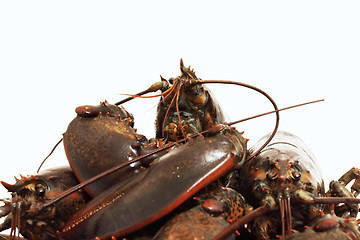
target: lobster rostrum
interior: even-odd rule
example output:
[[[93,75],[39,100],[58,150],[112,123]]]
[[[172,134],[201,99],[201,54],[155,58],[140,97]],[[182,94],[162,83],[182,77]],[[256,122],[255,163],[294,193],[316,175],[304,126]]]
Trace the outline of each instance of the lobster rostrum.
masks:
[[[90,199],[85,191],[78,191],[70,195],[53,205],[46,208],[41,208],[41,204],[56,196],[65,190],[74,186],[79,183],[69,167],[60,167],[47,170],[35,175],[27,176],[22,176],[17,180],[15,184],[1,183],[8,191],[12,193],[12,198],[9,200],[3,199],[4,206],[0,207],[1,217],[6,216],[6,218],[0,226],[0,232],[11,227],[10,239],[14,239],[16,235],[16,227],[20,234],[29,239],[37,239],[42,240],[57,239],[57,231],[63,228],[68,219]]]

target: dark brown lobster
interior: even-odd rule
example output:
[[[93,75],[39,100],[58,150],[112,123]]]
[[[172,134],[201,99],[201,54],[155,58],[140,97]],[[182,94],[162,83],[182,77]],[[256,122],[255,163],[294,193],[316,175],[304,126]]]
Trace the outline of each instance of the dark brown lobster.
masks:
[[[266,204],[274,211],[261,218],[255,219],[252,229],[258,239],[264,239],[273,238],[282,231],[290,234],[292,229],[302,228],[306,225],[320,213],[320,206],[310,204],[315,197],[325,197],[324,184],[319,169],[311,152],[299,138],[287,132],[277,132],[275,138],[261,151],[257,157],[245,163],[239,171],[238,189],[252,206],[256,208]],[[250,151],[256,150],[259,146],[255,145]]]
[[[11,228],[10,238],[13,239],[16,235],[16,228],[20,230],[21,235],[29,239],[49,240],[53,239],[57,239],[57,231],[62,228],[71,216],[78,210],[88,202],[89,198],[85,191],[78,191],[70,195],[53,205],[46,208],[41,207],[43,203],[53,198],[68,189],[78,184],[77,180],[69,167],[60,167],[47,170],[35,175],[27,176],[22,176],[17,180],[15,184],[1,183],[8,191],[12,193],[12,198],[8,200],[2,199],[5,205],[0,208],[1,217],[6,216],[5,220],[0,226],[0,231]]]
[[[217,124],[224,121],[220,108],[211,94],[204,86],[194,83],[198,80],[191,68],[185,68],[181,62],[182,74],[177,78],[169,80],[170,86],[164,78],[160,83],[155,84],[162,92],[163,98],[160,102],[158,110],[156,139],[148,141],[143,135],[137,134],[131,125],[133,120],[126,114],[120,114],[124,109],[103,102],[99,107],[82,106],[77,108],[78,116],[71,122],[67,131],[64,135],[64,143],[68,159],[78,178],[83,181],[121,163],[125,163],[141,156],[145,156],[140,161],[130,164],[119,171],[89,185],[87,189],[94,198],[83,210],[78,212],[59,234],[62,239],[80,238],[89,239],[96,237],[103,239],[119,236],[125,236],[167,215],[196,193],[231,170],[240,166],[244,159],[246,148],[246,140],[235,129],[222,125],[220,128]],[[166,151],[149,156],[145,155],[155,149],[175,142],[177,146],[172,147]],[[194,134],[197,136],[183,144],[177,145],[179,139],[187,138]],[[205,137],[197,134],[215,129]]]
[[[338,206],[335,212],[354,216],[358,209],[356,204],[351,204],[352,195],[347,193],[341,182],[334,182],[328,195],[336,195],[337,201],[330,198],[321,198],[325,193],[315,164],[311,165],[312,161],[306,150],[295,137],[287,138],[285,133],[280,133],[275,141],[267,146],[277,131],[279,111],[275,103],[265,92],[250,85],[229,81],[207,81],[197,78],[194,71],[180,62],[181,76],[167,80],[163,79],[146,90],[115,104],[103,102],[98,106],[83,106],[76,108],[77,117],[71,122],[63,138],[66,154],[73,172],[80,183],[68,189],[62,189],[58,195],[40,199],[31,198],[32,211],[43,213],[60,203],[83,187],[92,198],[83,208],[74,207],[68,219],[54,225],[54,219],[47,219],[51,234],[45,235],[44,239],[57,238],[53,233],[58,231],[58,239],[113,239],[126,237],[132,239],[231,239],[241,238],[250,239],[268,239],[280,235],[284,238],[291,238],[293,229],[304,234],[305,224],[311,224],[319,218],[314,227],[325,221],[321,217],[322,208],[315,204],[347,202],[347,207]],[[222,111],[211,93],[203,84],[207,83],[234,84],[251,88],[265,95],[273,104],[277,118],[274,131],[248,152],[246,142],[241,133],[225,122]],[[133,98],[158,90],[162,90],[156,121],[156,138],[148,139],[133,128],[134,120],[132,115],[119,105]],[[12,229],[19,228],[21,234],[30,239],[41,239],[39,230],[16,222],[27,222],[35,217],[17,208],[11,208],[18,213],[12,223]],[[283,159],[274,154],[264,158],[276,144],[275,148],[282,145],[295,147],[279,155],[284,156],[289,155],[288,159]],[[336,233],[343,232],[340,227],[343,218],[339,219]],[[6,216],[10,213],[9,204],[5,203]],[[301,160],[288,160],[297,155]],[[349,180],[353,177],[349,173],[344,179]],[[236,230],[240,233],[240,238],[233,234]],[[13,201],[20,202],[19,198],[13,196]],[[327,233],[330,228],[322,228]],[[308,234],[317,234],[316,230]],[[351,229],[358,227],[353,224]],[[277,152],[284,151],[282,147]],[[17,193],[22,191],[13,189]]]
[[[359,200],[355,198],[360,190],[359,184],[360,180],[359,170],[354,168],[349,171],[338,180],[331,182],[329,191],[325,193],[324,183],[314,156],[304,142],[296,136],[287,132],[279,131],[268,145],[254,158],[244,163],[237,173],[236,189],[244,196],[247,201],[255,210],[246,217],[260,211],[260,217],[256,216],[244,222],[241,218],[239,222],[249,223],[249,229],[257,240],[274,239],[280,236],[284,239],[305,239],[311,235],[315,239],[326,239],[336,236],[348,235],[349,239],[360,239],[360,233],[355,218],[359,210]],[[222,239],[235,228],[236,223],[213,239]],[[256,151],[269,136],[265,136],[258,144],[251,148],[249,152]],[[350,192],[345,187],[351,180],[355,180]],[[345,205],[334,207],[336,203],[347,203]],[[332,215],[324,218],[324,211]],[[310,228],[314,230],[301,233]],[[327,226],[333,222],[334,226]],[[327,206],[332,205],[332,210]]]

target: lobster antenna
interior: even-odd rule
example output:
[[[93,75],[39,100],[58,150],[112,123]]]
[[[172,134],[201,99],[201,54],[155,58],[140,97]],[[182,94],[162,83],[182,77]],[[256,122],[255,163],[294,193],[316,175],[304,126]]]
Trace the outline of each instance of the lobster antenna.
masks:
[[[134,95],[130,96],[129,97],[124,99],[120,101],[115,103],[114,105],[118,105],[117,106],[122,104],[135,98],[139,96],[141,96],[148,93],[153,92],[155,92],[151,90],[151,87]]]
[[[263,113],[249,117],[235,121],[227,123],[224,123],[229,126],[242,122],[246,121],[260,117],[271,114],[276,112],[280,112],[281,111],[290,109],[302,106],[319,102],[324,101],[324,99],[318,99],[320,100],[316,100],[299,104],[290,106],[276,110],[271,111]]]
[[[151,92],[155,92],[169,85],[166,79],[164,79],[160,74],[161,80],[161,81],[155,83],[150,86],[149,88],[134,95],[130,95],[129,97],[124,99],[120,101],[115,103],[114,105],[120,105],[137,97],[139,97],[143,95]],[[164,94],[158,94],[160,95],[150,96],[151,97],[155,97],[163,95]]]
[[[272,104],[275,110],[276,116],[276,120],[274,128],[271,134],[266,142],[255,152],[244,161],[246,161],[254,157],[259,154],[260,151],[264,149],[271,140],[272,140],[276,133],[279,125],[279,121],[280,117],[279,113],[278,108],[275,102],[271,97],[269,97],[271,96],[262,90],[254,86],[245,83],[233,81],[225,80],[198,80],[193,83],[196,84],[212,83],[229,84],[236,85],[244,87],[249,88],[258,92],[265,96]]]
[[[314,203],[319,204],[330,204],[347,203],[355,203],[359,204],[360,203],[360,199],[356,198],[348,197],[316,197],[314,201]]]
[[[42,166],[45,162],[52,154],[60,143],[62,142],[63,138],[61,138],[55,145],[51,151],[45,158],[41,163],[37,171],[38,174]]]
[[[154,150],[131,160],[118,165],[111,168],[93,177],[88,179],[69,189],[61,193],[57,196],[43,205],[42,208],[45,208],[51,205],[73,193],[103,177],[108,175],[116,171],[141,160],[147,157],[177,145],[185,142],[193,138],[204,135],[213,135],[219,132],[226,127],[223,125],[216,125],[211,128],[200,133],[197,133],[190,136],[179,141],[170,143],[163,147]],[[237,121],[235,122],[240,122],[259,117],[269,114],[273,113],[277,113],[281,111],[317,102],[322,101],[322,100],[315,101],[299,104],[284,108],[276,110],[262,114],[260,114],[250,117]],[[58,144],[61,142],[60,140]]]
[[[205,131],[204,132],[195,134],[187,138],[185,138],[176,142],[169,143],[169,144],[163,147],[154,150],[138,157],[126,162],[122,163],[103,172],[93,177],[88,179],[69,189],[61,193],[57,196],[43,205],[42,208],[45,208],[51,205],[73,193],[86,186],[101,178],[110,174],[118,170],[141,160],[142,159],[162,151],[170,148],[176,145],[180,144],[189,140],[189,138],[194,138],[200,136],[202,136],[202,134],[211,134],[216,133],[224,129],[224,125],[216,125],[210,129]]]
[[[308,102],[295,105],[290,106],[280,109],[267,112],[249,117],[232,122],[228,123],[223,123],[228,126],[229,126],[242,122],[260,117],[273,113],[277,113],[281,111],[306,105],[319,102],[322,101],[324,101],[324,99],[319,99],[321,100],[317,100]],[[244,155],[240,163],[241,164],[242,164],[247,161],[256,156],[256,154],[252,154],[250,157],[246,158],[246,155]],[[264,147],[265,145],[261,146]]]

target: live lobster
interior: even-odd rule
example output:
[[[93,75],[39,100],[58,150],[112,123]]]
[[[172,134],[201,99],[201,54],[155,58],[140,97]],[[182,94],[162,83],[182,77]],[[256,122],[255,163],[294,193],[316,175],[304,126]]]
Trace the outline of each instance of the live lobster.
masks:
[[[276,181],[287,179],[284,169],[291,169],[289,175],[292,180],[299,182],[304,177],[298,173],[307,170],[306,166],[285,164],[275,159],[262,162],[261,153],[275,135],[278,125],[278,119],[273,132],[263,140],[259,146],[247,152],[246,141],[239,132],[225,124],[221,109],[212,95],[203,84],[211,82],[242,85],[253,89],[263,94],[272,102],[278,118],[279,111],[275,103],[265,92],[250,85],[227,81],[204,81],[197,78],[194,71],[180,62],[181,75],[168,81],[162,78],[160,82],[153,84],[150,88],[114,105],[104,102],[97,106],[81,106],[76,109],[77,116],[70,124],[63,138],[66,153],[71,167],[80,184],[63,192],[60,196],[40,199],[33,208],[39,212],[65,200],[66,195],[84,187],[92,199],[86,206],[72,214],[63,226],[53,226],[52,232],[58,231],[58,236],[51,235],[46,239],[113,239],[126,236],[131,238],[166,239],[176,238],[191,239],[202,237],[206,239],[229,237],[227,227],[240,229],[241,235],[250,238],[265,239],[281,235],[288,238],[294,237],[291,232],[292,227],[303,232],[305,224],[309,224],[321,215],[322,208],[312,208],[313,204],[327,202],[317,197],[324,195],[323,188],[318,183],[321,179],[314,175],[316,180],[310,187],[315,193],[309,198],[309,194],[296,184],[294,192],[282,187],[276,190],[282,183]],[[133,127],[134,117],[124,109],[117,106],[133,98],[157,90],[162,90],[156,124],[156,138],[148,140],[145,136],[137,133]],[[295,201],[283,200],[291,196],[302,202],[302,206],[314,209],[299,218],[299,214],[291,215],[290,205]],[[350,202],[354,199],[352,193],[348,194],[341,184],[334,183],[343,194],[335,200],[328,198],[327,203],[340,202]],[[266,229],[262,219],[270,219],[275,210],[285,220]],[[174,226],[187,223],[195,227],[194,231],[174,230]],[[20,233],[31,239],[36,239],[20,224],[13,223],[12,228],[20,226]],[[249,175],[254,173],[248,169],[259,163],[262,174]],[[352,218],[357,210],[357,204],[348,204]],[[3,183],[9,190],[19,195],[16,189],[12,191],[9,184]],[[247,182],[251,188],[245,190],[242,183]],[[260,231],[254,231],[255,226],[261,226]],[[258,212],[267,217],[257,218]],[[299,226],[293,225],[296,221],[300,221]],[[285,137],[282,132],[277,138]],[[218,178],[223,186],[218,186]],[[248,224],[248,228],[243,228],[244,224]],[[236,224],[230,226],[229,221]],[[21,213],[17,218],[22,219]]]

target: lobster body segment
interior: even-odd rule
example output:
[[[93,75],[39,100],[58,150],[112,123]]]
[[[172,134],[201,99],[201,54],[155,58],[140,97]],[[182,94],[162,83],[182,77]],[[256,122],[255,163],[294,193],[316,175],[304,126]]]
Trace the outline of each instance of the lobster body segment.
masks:
[[[60,239],[92,239],[96,237],[105,239],[115,236],[125,236],[159,219],[169,213],[197,192],[229,171],[242,159],[247,147],[243,148],[245,140],[228,128],[216,135],[209,137],[197,137],[184,144],[176,146],[165,155],[153,161],[150,166],[146,169],[123,182],[117,184],[92,200],[83,210],[78,212],[68,223],[60,234]]]

